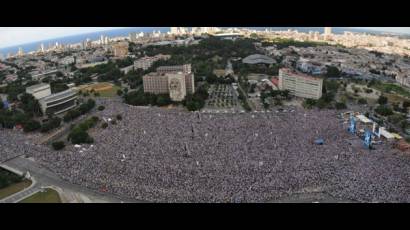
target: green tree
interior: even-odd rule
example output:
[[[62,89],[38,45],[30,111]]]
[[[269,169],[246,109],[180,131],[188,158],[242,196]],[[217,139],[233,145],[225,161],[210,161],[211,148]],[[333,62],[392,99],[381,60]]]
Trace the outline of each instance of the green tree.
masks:
[[[53,142],[52,145],[53,149],[58,151],[59,150],[63,149],[65,147],[65,143],[62,141],[56,141],[58,142]]]
[[[381,105],[377,107],[374,111],[379,114],[383,116],[388,116],[393,114],[392,108],[391,110],[389,107],[388,107],[384,105]]]
[[[380,105],[384,105],[388,103],[388,98],[382,95],[378,98],[378,102]]]
[[[337,67],[333,66],[327,66],[327,70],[326,77],[331,78],[336,78],[340,77],[341,72],[340,71]]]
[[[23,128],[24,132],[31,132],[37,130],[41,128],[41,124],[37,121],[33,120],[29,120],[24,123]]]

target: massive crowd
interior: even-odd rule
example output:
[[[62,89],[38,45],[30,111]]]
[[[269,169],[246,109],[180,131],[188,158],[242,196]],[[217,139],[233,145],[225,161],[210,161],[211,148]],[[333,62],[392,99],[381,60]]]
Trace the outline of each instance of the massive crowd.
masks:
[[[96,103],[105,106],[105,110],[96,112],[101,119],[115,118],[117,114],[122,114],[122,120],[103,129],[99,127],[91,129],[90,133],[95,140],[95,144],[78,147],[69,146],[61,152],[47,151],[36,151],[33,157],[68,181],[91,188],[141,200],[159,202],[267,202],[308,189],[316,189],[342,200],[365,202],[410,202],[410,158],[387,144],[378,145],[375,150],[366,150],[359,139],[346,131],[346,125],[337,119],[335,111],[326,111],[295,109],[290,111],[263,113],[209,114],[171,109],[134,107],[109,100],[103,100]],[[323,138],[324,145],[313,144],[317,138]]]

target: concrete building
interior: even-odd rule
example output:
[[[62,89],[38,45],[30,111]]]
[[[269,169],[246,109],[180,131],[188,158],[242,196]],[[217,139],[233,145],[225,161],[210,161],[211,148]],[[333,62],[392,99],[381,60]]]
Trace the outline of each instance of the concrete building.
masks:
[[[62,92],[56,94],[52,94],[43,98],[42,97],[39,101],[42,111],[44,115],[49,114],[59,114],[69,110],[73,108],[77,105],[76,100],[77,102],[77,93],[74,89],[69,89]]]
[[[242,60],[243,63],[248,64],[273,64],[277,62],[273,59],[267,56],[258,54],[254,54],[249,56],[248,56]]]
[[[192,72],[191,68],[191,64],[183,64],[185,65],[171,66],[163,66],[159,67],[156,69],[157,73],[161,74],[174,73],[183,73],[185,76],[185,81],[186,89],[188,93],[195,93],[194,79],[194,75]]]
[[[139,59],[134,62],[134,68],[135,70],[140,69],[146,70],[151,67],[153,63],[159,60],[167,60],[171,58],[171,56],[170,55],[166,55],[158,54],[158,55],[151,57],[143,57]]]
[[[75,90],[71,89],[66,90],[62,92],[55,94],[51,94],[50,84],[41,83],[41,84],[34,85],[26,88],[26,93],[33,95],[38,101],[40,105],[42,111],[44,115],[49,114],[57,114],[62,113],[71,109],[75,107],[77,103],[76,104],[77,98],[77,94]]]
[[[159,67],[157,72],[150,73],[144,76],[143,77],[143,84],[144,92],[158,94],[169,94],[172,101],[182,101],[188,93],[195,93],[194,76],[190,69],[190,65],[183,65],[181,66],[167,66]],[[182,69],[184,71],[178,71]]]
[[[332,27],[324,27],[324,35],[332,35]]]
[[[279,90],[289,90],[291,94],[298,97],[315,99],[319,99],[322,95],[323,79],[321,78],[311,76],[285,68],[281,68],[279,71]]]
[[[38,100],[47,96],[51,95],[51,90],[50,85],[45,83],[41,83],[41,84],[34,85],[26,88],[26,93],[29,94],[34,95],[32,96]]]
[[[116,44],[115,44],[112,46],[114,55],[116,57],[124,57],[128,55],[128,43],[126,42],[120,42]]]

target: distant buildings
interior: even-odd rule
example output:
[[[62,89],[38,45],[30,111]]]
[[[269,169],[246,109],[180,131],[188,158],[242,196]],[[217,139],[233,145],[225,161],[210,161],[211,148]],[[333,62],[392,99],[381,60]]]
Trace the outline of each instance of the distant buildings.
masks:
[[[401,85],[405,86],[410,87],[410,78],[408,76],[401,73],[400,73],[396,75],[396,78],[395,76],[396,82],[397,82]]]
[[[187,33],[188,32],[186,28],[184,27],[170,27],[170,34],[175,35],[183,35]]]
[[[321,78],[311,76],[285,68],[281,68],[279,71],[279,90],[289,90],[291,94],[298,97],[315,99],[319,99],[322,95],[323,79]]]
[[[120,42],[116,44],[115,44],[112,46],[114,55],[116,57],[124,57],[128,55],[128,43],[126,42]]]
[[[57,114],[62,113],[71,109],[76,106],[77,97],[77,93],[73,89],[69,89],[55,94],[51,94],[50,84],[41,83],[41,84],[34,85],[26,88],[26,93],[33,95],[38,101],[41,107],[41,109],[44,115],[51,114]]]
[[[159,94],[169,94],[171,100],[176,101],[182,101],[188,93],[195,93],[194,79],[194,75],[191,71],[191,66],[189,63],[188,65],[174,66],[165,66],[157,68],[157,72],[150,73],[144,76],[143,77],[143,82],[144,92],[148,93]]]
[[[324,35],[332,35],[332,27],[324,27]]]

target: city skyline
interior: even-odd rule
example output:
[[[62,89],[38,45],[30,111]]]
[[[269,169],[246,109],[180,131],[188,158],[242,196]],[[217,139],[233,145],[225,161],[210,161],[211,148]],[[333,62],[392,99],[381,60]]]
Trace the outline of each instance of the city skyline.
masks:
[[[0,48],[4,48],[21,45],[34,42],[38,42],[50,39],[62,38],[64,37],[97,32],[99,32],[125,28],[131,28],[129,27],[0,27]],[[373,31],[386,32],[397,33],[410,34],[410,27],[347,27],[345,28],[363,29]],[[139,28],[145,28],[144,26]]]

